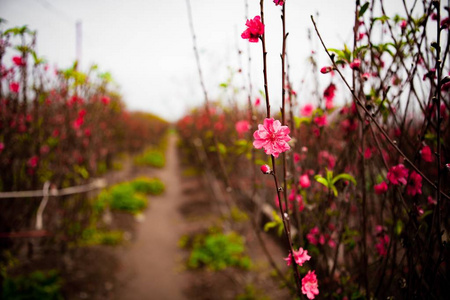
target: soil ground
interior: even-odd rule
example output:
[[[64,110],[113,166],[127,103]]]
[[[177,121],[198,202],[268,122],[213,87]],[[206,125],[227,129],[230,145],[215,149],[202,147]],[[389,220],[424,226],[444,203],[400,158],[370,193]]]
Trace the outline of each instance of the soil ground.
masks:
[[[64,296],[68,299],[141,299],[170,300],[217,299],[236,299],[247,290],[252,290],[252,297],[238,299],[287,299],[291,298],[287,290],[279,288],[279,284],[272,276],[272,269],[262,251],[249,221],[239,223],[232,228],[245,238],[248,256],[252,259],[252,268],[248,271],[230,268],[215,273],[204,269],[191,270],[186,268],[186,261],[189,256],[188,251],[177,246],[181,237],[191,237],[196,234],[205,232],[212,226],[226,223],[215,208],[214,201],[205,183],[199,175],[189,176],[183,175],[184,167],[180,161],[180,156],[177,151],[175,135],[170,135],[166,156],[166,165],[163,169],[137,168],[130,163],[126,164],[121,171],[109,174],[106,178],[109,184],[132,179],[138,176],[158,177],[164,182],[166,189],[162,195],[149,197],[149,206],[141,217],[137,218],[129,214],[114,212],[110,215],[109,225],[111,229],[125,230],[126,242],[119,246],[93,246],[70,249],[61,256],[56,248],[54,257],[42,256],[39,263],[35,260],[27,262],[28,266],[41,269],[58,269],[64,280]],[[280,249],[278,241],[263,233],[263,238],[280,269],[287,270],[282,258],[287,255]]]

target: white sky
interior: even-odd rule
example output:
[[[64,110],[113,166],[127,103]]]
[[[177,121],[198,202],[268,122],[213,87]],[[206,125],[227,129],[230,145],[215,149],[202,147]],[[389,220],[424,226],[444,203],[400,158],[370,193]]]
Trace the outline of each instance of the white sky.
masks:
[[[4,28],[26,25],[32,30],[38,30],[37,49],[38,55],[45,57],[49,62],[63,68],[71,66],[76,56],[75,22],[81,19],[83,33],[81,66],[84,71],[93,63],[98,64],[101,70],[111,72],[120,89],[128,109],[150,111],[170,120],[178,119],[190,108],[203,102],[193,51],[185,0],[0,0],[0,17],[9,21]],[[245,0],[191,0],[191,4],[203,71],[208,91],[212,99],[220,98],[223,94],[218,86],[228,78],[228,66],[235,70],[239,68],[237,47],[244,51],[242,62],[245,69],[247,65],[247,41],[241,39],[240,35],[245,29]],[[355,0],[288,0],[286,6],[287,12],[288,50],[294,88],[298,88],[301,80],[310,70],[306,59],[311,50],[307,37],[307,29],[312,27],[310,15],[320,13],[316,20],[328,47],[338,48],[351,40]],[[273,4],[271,0],[265,0],[265,8],[268,55],[269,87],[274,111],[281,96],[280,72],[281,32],[280,9]],[[251,44],[253,86],[255,97],[263,86],[261,44]],[[259,15],[259,0],[249,0],[249,18]],[[320,63],[329,64],[321,47],[316,41],[313,46],[320,55]],[[386,2],[388,7],[401,7],[401,0]]]

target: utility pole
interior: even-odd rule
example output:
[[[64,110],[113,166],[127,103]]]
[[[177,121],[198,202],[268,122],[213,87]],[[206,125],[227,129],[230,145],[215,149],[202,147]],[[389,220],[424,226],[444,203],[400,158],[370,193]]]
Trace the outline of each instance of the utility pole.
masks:
[[[81,65],[82,47],[82,22],[81,20],[77,20],[76,23],[76,54],[77,68],[81,69]]]

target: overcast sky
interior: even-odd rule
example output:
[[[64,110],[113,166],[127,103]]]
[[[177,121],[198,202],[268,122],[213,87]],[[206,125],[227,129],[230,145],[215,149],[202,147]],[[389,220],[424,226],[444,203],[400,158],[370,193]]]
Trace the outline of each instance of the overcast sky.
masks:
[[[194,57],[185,0],[0,0],[0,17],[9,21],[4,28],[26,25],[32,30],[38,30],[37,52],[51,63],[63,68],[71,66],[76,57],[76,43],[75,24],[78,19],[82,22],[82,53],[81,66],[84,71],[93,63],[98,64],[101,70],[110,71],[118,84],[128,109],[150,111],[170,120],[175,120],[203,100]],[[240,35],[245,29],[245,0],[191,0],[192,11],[202,66],[208,91],[213,99],[223,97],[223,92],[218,86],[228,78],[230,66],[233,71],[239,68],[237,49],[244,51],[241,64],[247,66],[247,41],[241,39]],[[320,62],[328,63],[322,49],[316,41],[311,46],[307,38],[307,30],[312,28],[310,16],[319,12],[317,20],[328,47],[342,47],[343,43],[351,41],[355,0],[318,0],[312,1],[288,0],[286,5],[287,13],[288,48],[292,79],[296,88],[300,85],[300,81],[310,71],[306,59],[312,48],[320,53]],[[280,82],[281,23],[279,7],[267,0],[265,5],[269,68],[269,84],[271,97],[275,102],[281,99]],[[261,43],[250,45],[252,60],[252,75],[256,93],[262,86]],[[259,0],[249,0],[249,18],[259,14]],[[401,1],[397,0],[386,4],[394,8],[401,6]]]

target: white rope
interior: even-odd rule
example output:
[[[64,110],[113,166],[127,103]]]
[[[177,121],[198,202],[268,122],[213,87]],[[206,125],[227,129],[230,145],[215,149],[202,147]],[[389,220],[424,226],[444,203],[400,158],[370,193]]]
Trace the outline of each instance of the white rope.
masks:
[[[0,199],[15,198],[43,197],[45,197],[46,193],[48,194],[47,197],[69,195],[73,194],[89,192],[89,191],[106,187],[107,184],[105,179],[101,178],[102,179],[94,179],[91,183],[62,189],[53,189],[49,190],[47,187],[47,192],[45,192],[45,185],[47,182],[44,185],[44,189],[40,190],[24,191],[0,192]]]
[[[43,191],[42,189],[43,194],[43,198],[41,202],[37,211],[36,218],[36,230],[40,230],[43,228],[43,224],[42,217],[43,213],[48,201],[49,196],[50,182],[48,181],[47,180],[44,184]]]

